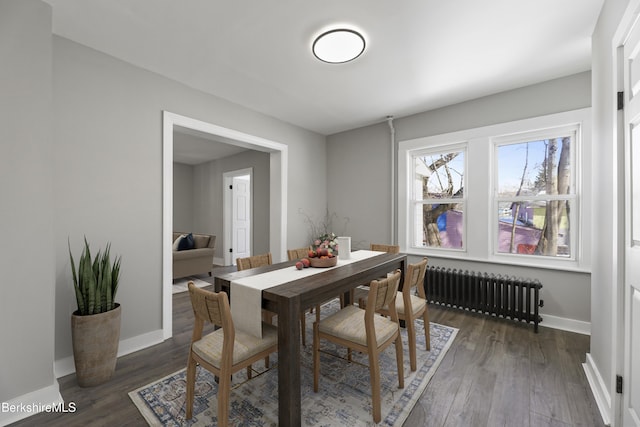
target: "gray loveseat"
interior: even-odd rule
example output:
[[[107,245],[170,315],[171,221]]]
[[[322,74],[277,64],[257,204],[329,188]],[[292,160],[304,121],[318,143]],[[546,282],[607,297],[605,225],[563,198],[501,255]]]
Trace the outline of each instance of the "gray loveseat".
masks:
[[[197,234],[193,233],[194,249],[173,250],[173,280],[193,275],[208,273],[210,277],[212,273],[216,237],[215,235],[201,234]],[[190,233],[173,232],[173,243],[179,236],[188,234]]]

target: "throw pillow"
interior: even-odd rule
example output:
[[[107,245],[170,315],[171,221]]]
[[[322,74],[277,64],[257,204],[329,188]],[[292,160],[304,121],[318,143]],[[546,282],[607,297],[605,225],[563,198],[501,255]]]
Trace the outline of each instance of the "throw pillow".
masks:
[[[178,246],[178,251],[194,249],[195,245],[192,233],[190,233],[184,237],[180,242]]]
[[[172,247],[173,251],[177,251],[181,240],[187,235],[183,234],[179,236],[178,236],[174,242],[173,243]]]

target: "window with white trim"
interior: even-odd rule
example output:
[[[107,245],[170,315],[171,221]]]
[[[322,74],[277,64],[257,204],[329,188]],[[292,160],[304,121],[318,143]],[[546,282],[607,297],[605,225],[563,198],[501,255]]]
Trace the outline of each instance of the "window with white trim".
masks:
[[[411,198],[413,223],[412,224],[412,246],[420,248],[426,247],[452,249],[460,250],[464,249],[464,217],[466,201],[465,194],[465,148],[460,146],[452,146],[444,150],[426,150],[413,153],[411,162],[412,170],[412,185]]]
[[[591,210],[583,208],[591,204],[590,108],[398,142],[398,241],[403,251],[411,254],[554,268],[588,270],[590,265],[590,244]]]
[[[577,238],[572,226],[576,221],[577,210],[573,147],[576,147],[579,125],[572,125],[516,135],[494,138],[495,177],[494,194],[494,251],[499,254],[529,255],[575,259],[573,244]]]

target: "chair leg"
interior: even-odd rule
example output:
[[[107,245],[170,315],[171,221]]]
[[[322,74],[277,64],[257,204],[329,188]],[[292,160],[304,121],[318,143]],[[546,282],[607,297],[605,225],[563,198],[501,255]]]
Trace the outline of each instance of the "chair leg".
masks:
[[[404,374],[403,355],[402,342],[400,333],[399,333],[395,342],[396,350],[397,367],[399,380],[399,387],[400,389],[404,388]]]
[[[430,322],[429,318],[428,309],[426,306],[423,315],[423,320],[425,332],[426,346],[426,351],[430,351],[431,346],[430,345]]]
[[[369,353],[369,365],[372,396],[373,421],[378,424],[381,420],[381,407],[380,374],[379,363],[378,356],[375,349],[371,349]]]
[[[416,333],[415,326],[413,318],[409,318],[405,320],[408,338],[408,342],[410,361],[410,367],[411,371],[416,371],[417,367],[416,354]]]
[[[197,365],[195,360],[189,355],[187,368],[186,401],[186,419],[192,419],[192,414],[194,399],[195,387],[196,369]]]
[[[223,427],[227,427],[228,423],[229,413],[230,388],[231,384],[231,377],[227,372],[223,372],[225,373],[221,373],[217,396],[218,402],[218,426]]]
[[[301,334],[302,345],[306,347],[306,312],[302,312],[300,316]]]
[[[250,366],[247,366],[246,370],[247,376],[248,379],[252,379],[252,365],[248,365]]]
[[[320,362],[319,349],[319,335],[318,322],[315,322],[313,326],[313,388],[314,392],[318,393],[319,373],[319,366]]]

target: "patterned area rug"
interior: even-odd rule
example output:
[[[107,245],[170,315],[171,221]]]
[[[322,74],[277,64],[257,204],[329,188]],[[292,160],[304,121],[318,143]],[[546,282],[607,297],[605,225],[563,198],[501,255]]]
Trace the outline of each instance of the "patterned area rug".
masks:
[[[185,278],[177,279],[172,286],[172,294],[188,291],[188,282],[193,281],[196,286],[200,288],[212,285],[212,283],[206,282],[194,277],[187,277]]]
[[[321,341],[321,358],[319,392],[313,393],[312,338],[312,326],[316,314],[308,314],[307,319],[307,346],[301,349],[302,424],[308,426],[361,426],[374,425],[372,420],[371,393],[367,356],[354,352],[353,357],[357,363],[349,363],[340,357],[346,357],[346,350],[335,346],[327,341]],[[382,426],[401,426],[424,390],[457,334],[456,328],[431,323],[431,351],[426,352],[423,324],[421,320],[417,322],[417,371],[410,372],[408,356],[406,330],[402,328],[404,355],[405,389],[398,389],[398,384],[394,345],[388,347],[380,358],[381,370]],[[131,399],[151,426],[189,426],[208,427],[217,425],[217,385],[212,374],[198,367],[193,419],[185,421],[186,373],[184,369],[129,393]],[[244,370],[234,374],[230,402],[230,414],[229,425],[256,426],[278,426],[277,365],[277,354],[271,354],[271,369],[265,371],[262,361],[252,367],[258,372],[248,381]],[[337,309],[338,302],[330,302],[321,309],[322,316]]]

